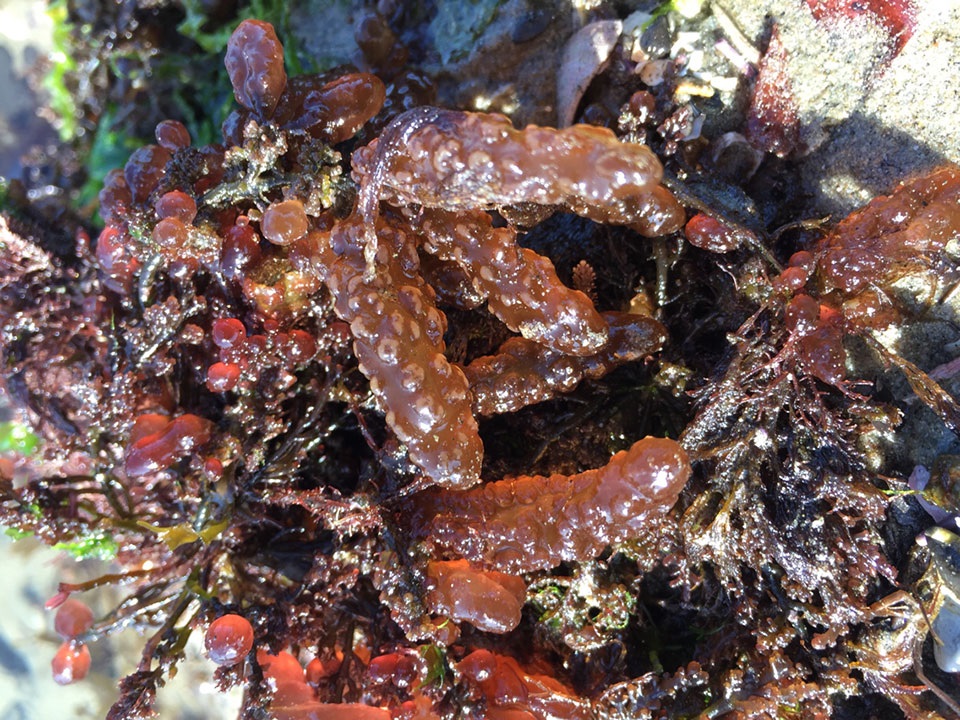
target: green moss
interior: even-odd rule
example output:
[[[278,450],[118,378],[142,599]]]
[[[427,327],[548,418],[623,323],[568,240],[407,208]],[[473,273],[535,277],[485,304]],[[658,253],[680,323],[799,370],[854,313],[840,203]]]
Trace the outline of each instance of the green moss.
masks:
[[[419,649],[419,653],[426,665],[426,672],[423,681],[423,685],[441,684],[446,673],[446,658],[444,650],[440,647],[434,644],[423,645]]]
[[[88,559],[111,560],[116,557],[119,548],[116,542],[104,532],[95,531],[74,541],[55,543],[54,549],[65,551],[78,560]]]
[[[78,129],[78,113],[73,94],[67,84],[68,77],[78,69],[71,48],[71,37],[74,30],[68,20],[68,9],[66,0],[52,0],[46,12],[53,22],[53,43],[54,49],[50,54],[51,67],[44,79],[43,84],[50,96],[49,105],[59,119],[58,130],[62,141],[68,141],[76,137]]]
[[[10,421],[0,423],[0,453],[13,452],[26,456],[35,452],[40,442],[39,438],[23,425]]]
[[[15,541],[21,540],[32,536],[34,532],[19,529],[17,528],[4,528],[4,534]]]

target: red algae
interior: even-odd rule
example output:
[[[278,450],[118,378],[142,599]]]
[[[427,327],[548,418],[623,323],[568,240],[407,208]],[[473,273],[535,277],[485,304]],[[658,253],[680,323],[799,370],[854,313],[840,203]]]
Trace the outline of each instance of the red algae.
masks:
[[[54,629],[63,639],[72,639],[88,631],[93,626],[94,618],[92,610],[82,601],[69,597],[57,610],[54,623]]]
[[[960,168],[948,166],[901,184],[890,195],[876,198],[862,209],[849,215],[819,242],[814,250],[817,267],[816,279],[819,288],[829,302],[839,307],[842,313],[858,325],[866,327],[883,327],[897,317],[890,291],[895,280],[908,275],[927,272],[941,254],[949,241],[960,233]]]
[[[166,149],[157,145],[147,145],[135,151],[131,155],[124,168],[124,178],[135,202],[144,203],[156,189],[164,173],[167,162],[171,159],[171,153]]]
[[[760,62],[759,72],[750,102],[746,124],[745,134],[748,140],[758,148],[784,158],[795,150],[799,142],[799,108],[793,93],[788,63],[787,50],[781,39],[778,29],[774,27],[767,49]]]
[[[159,197],[154,205],[158,217],[162,219],[167,218],[175,218],[186,225],[192,223],[196,216],[197,210],[196,202],[192,197],[181,191],[171,191]]]
[[[241,368],[236,364],[219,362],[212,364],[208,370],[206,386],[213,392],[227,392],[233,389],[239,380],[241,375]]]
[[[313,135],[319,137],[332,144],[336,144],[354,136],[382,107],[386,96],[384,83],[374,75],[363,73],[355,73],[342,76],[318,89],[310,90],[303,98],[300,116],[292,123],[293,127],[304,127]]]
[[[16,420],[0,427],[0,521],[84,553],[108,532],[117,552],[115,574],[58,588],[56,628],[67,640],[51,668],[62,683],[82,678],[90,664],[86,643],[124,624],[155,627],[108,720],[146,716],[190,633],[202,633],[218,687],[243,686],[243,717],[541,720],[570,717],[829,716],[845,699],[871,691],[927,714],[950,702],[918,688],[913,658],[926,633],[924,613],[881,591],[914,583],[919,556],[894,566],[881,536],[899,480],[872,470],[860,427],[883,427],[897,412],[874,397],[852,393],[844,342],[909,316],[899,301],[899,279],[922,272],[946,280],[958,229],[958,170],[949,167],[909,182],[810,241],[810,221],[772,231],[766,248],[672,180],[671,188],[702,211],[692,217],[661,181],[662,166],[652,150],[594,126],[514,128],[503,116],[413,106],[431,91],[424,75],[391,66],[406,54],[394,31],[404,19],[368,14],[356,33],[389,84],[367,72],[286,77],[280,40],[266,22],[244,21],[229,42],[226,62],[239,107],[223,125],[223,143],[196,148],[182,123],[157,124],[156,141],[106,178],[100,208],[107,224],[94,249],[82,233],[62,258],[0,226],[0,322],[4,388]],[[678,177],[694,177],[710,137],[676,140],[693,107],[668,107],[673,80],[626,98],[644,79],[632,76],[623,88],[597,75],[598,98],[624,108],[624,138],[650,137]],[[800,150],[787,97],[786,50],[775,30],[754,96],[752,140],[785,156]],[[68,596],[108,583],[128,588],[125,600],[99,622]],[[949,415],[953,400],[903,360],[919,399]],[[656,53],[661,21],[632,51]],[[586,115],[613,123],[598,101]],[[637,64],[624,53],[608,72]],[[882,619],[895,606],[899,631]]]
[[[219,318],[213,321],[211,335],[214,343],[221,349],[228,350],[238,346],[245,342],[247,338],[246,330],[242,322],[235,318]]]
[[[285,651],[273,654],[259,648],[256,655],[257,661],[265,675],[279,683],[300,684],[305,683],[305,677],[304,670],[295,656],[289,652]]]
[[[564,561],[588,560],[599,555],[605,546],[641,532],[651,516],[670,509],[691,474],[691,466],[684,450],[673,440],[648,437],[635,443],[629,450],[616,453],[604,467],[570,476],[536,476],[505,479],[465,491],[429,491],[416,500],[416,512],[424,517],[423,533],[436,552],[453,554],[507,573],[517,573],[556,566]]]
[[[261,223],[261,231],[266,239],[277,245],[288,245],[300,239],[306,235],[308,228],[308,219],[302,203],[297,200],[288,200],[273,203],[265,210]]]
[[[394,599],[410,577],[382,593],[391,618],[424,609],[430,614],[405,640],[393,623],[369,624],[369,639],[343,635],[343,613],[376,606],[357,582],[387,571],[386,517],[400,505],[418,508],[423,487],[450,494],[479,485],[484,453],[476,417],[481,396],[503,395],[503,377],[520,374],[530,386],[541,365],[556,369],[545,386],[521,394],[526,406],[564,395],[583,379],[599,380],[615,367],[656,353],[667,339],[664,327],[650,318],[598,311],[590,297],[563,284],[547,255],[517,245],[518,229],[489,213],[510,202],[560,203],[597,221],[618,223],[649,236],[679,229],[685,211],[659,182],[661,167],[650,149],[589,126],[509,130],[501,116],[410,107],[429,90],[422,75],[399,74],[390,88],[369,72],[286,78],[281,43],[270,25],[249,19],[229,39],[225,62],[239,108],[223,124],[223,144],[194,148],[185,126],[173,120],[156,125],[156,144],[141,149],[106,180],[100,203],[107,225],[97,245],[98,283],[116,296],[90,303],[91,312],[116,312],[116,364],[95,373],[111,429],[102,436],[107,456],[122,458],[123,468],[101,468],[124,485],[123,498],[102,503],[103,518],[129,501],[151,534],[124,536],[124,559],[138,547],[137,592],[163,577],[200,601],[207,649],[221,686],[246,682],[246,704],[282,718],[439,717],[433,684],[450,669],[439,653],[469,622],[475,631],[503,636],[521,626],[527,586],[522,578],[468,559],[422,558],[414,518],[401,522],[396,538],[412,552],[414,590]],[[508,331],[519,332],[506,363],[472,389],[462,368],[447,355],[448,318],[435,299],[444,278],[460,275],[458,297],[488,309]],[[576,534],[574,553],[588,559],[625,534],[605,528],[624,501],[639,513],[641,494],[665,512],[654,477],[639,494],[600,471],[542,479],[557,503],[564,481],[582,488],[570,507],[585,515],[601,541]],[[149,643],[137,672],[125,681],[110,720],[132,716],[148,706],[162,676],[171,628],[189,627],[170,603],[168,623]],[[360,33],[370,55],[386,63],[406,53],[383,22]],[[458,145],[470,172],[448,185],[449,169],[433,164],[438,145]],[[570,550],[546,539],[535,555],[538,568],[559,564]],[[292,653],[269,654],[268,647],[318,648],[308,675]],[[359,572],[349,565],[356,542],[369,543],[374,561]],[[524,689],[506,704],[487,702],[492,717],[519,713]],[[531,697],[552,685],[547,677],[520,673]],[[365,129],[367,145],[346,162],[343,144]],[[254,628],[269,639],[249,669],[241,663],[253,649]],[[509,159],[515,151],[535,182],[513,177]],[[647,471],[617,454],[611,464],[639,477]],[[406,165],[424,172],[418,187],[407,185]],[[224,611],[242,593],[243,616]],[[416,633],[434,643],[414,649],[407,643]],[[332,618],[322,643],[317,634],[324,614]],[[554,707],[538,699],[533,716]],[[313,548],[302,563],[301,540]],[[508,412],[501,401],[488,414]],[[576,378],[561,377],[571,364]]]
[[[227,45],[225,64],[233,86],[237,102],[261,118],[265,118],[272,114],[278,103],[287,81],[283,57],[283,48],[272,26],[268,23],[257,20],[244,20],[234,32]]]
[[[89,650],[85,644],[70,641],[66,641],[59,648],[51,663],[51,667],[54,681],[60,685],[66,685],[83,680],[88,674],[91,662],[91,658]]]
[[[461,370],[451,365],[442,354],[444,322],[429,294],[418,287],[418,280],[409,272],[416,269],[415,255],[407,255],[384,242],[381,255],[388,272],[367,281],[362,250],[357,240],[360,235],[359,223],[346,221],[337,228],[329,239],[317,237],[317,258],[324,269],[324,280],[334,297],[334,307],[339,317],[350,323],[361,371],[371,377],[371,388],[387,411],[386,420],[400,439],[407,444],[412,458],[433,481],[449,487],[469,487],[478,481],[482,449],[476,422],[470,410],[470,396],[466,379]],[[403,237],[385,227],[380,234],[383,240]],[[383,279],[392,274],[396,283],[391,288]]]
[[[724,253],[733,251],[744,245],[746,239],[742,233],[712,217],[702,213],[698,213],[689,219],[684,229],[685,237],[690,244],[698,248],[718,253]]]
[[[422,657],[412,649],[381,655],[371,659],[366,670],[367,677],[376,684],[390,684],[400,688],[413,688],[421,684],[425,664]]]
[[[573,690],[554,678],[525,671],[513,658],[496,654],[486,650],[475,650],[457,664],[457,670],[470,682],[476,685],[485,699],[492,713],[488,716],[511,717],[502,713],[506,711],[527,711],[538,720],[585,720],[593,716],[589,704],[578,696]]]
[[[356,703],[332,703],[308,702],[303,704],[271,706],[271,710],[276,720],[390,720],[392,716],[389,710]]]
[[[129,242],[129,238],[121,228],[107,225],[98,238],[96,254],[101,276],[106,287],[113,292],[124,294],[130,291],[137,273],[140,267],[140,263],[133,254]]]
[[[185,414],[161,424],[153,416],[147,422],[144,418],[132,435],[132,441],[126,455],[125,470],[128,475],[136,477],[168,468],[174,463],[191,455],[194,451],[208,442],[212,435],[212,423],[193,414]],[[150,425],[149,429],[143,427],[146,423]]]
[[[421,213],[420,230],[430,238],[424,249],[447,262],[456,263],[469,279],[478,297],[486,299],[488,308],[511,329],[539,344],[565,354],[575,355],[592,354],[607,342],[607,326],[583,292],[569,289],[560,282],[550,261],[532,251],[516,246],[516,231],[509,227],[494,228],[489,214],[479,212],[454,212],[432,209]]]
[[[133,203],[133,196],[123,169],[113,169],[104,177],[103,186],[98,195],[101,216],[108,225],[122,223],[125,213],[130,210]]]
[[[363,192],[381,193],[393,203],[419,203],[427,207],[456,210],[469,206],[488,207],[526,202],[549,205],[561,205],[598,222],[628,224],[643,221],[651,210],[647,203],[663,206],[660,211],[682,218],[684,210],[668,195],[650,195],[657,187],[663,171],[652,151],[641,145],[620,142],[610,130],[581,124],[560,130],[535,126],[516,131],[505,116],[430,109],[418,109],[395,120],[379,139],[353,154],[353,171],[363,187],[360,203],[366,215],[370,199],[363,199]],[[429,159],[440,149],[456,157],[458,162],[439,167]],[[402,137],[402,154],[393,146]],[[584,176],[584,168],[591,168],[595,177]],[[388,168],[386,172],[376,170],[382,164]]]
[[[426,589],[425,602],[432,612],[447,615],[456,622],[467,621],[479,630],[496,633],[504,633],[515,629],[520,622],[522,609],[526,594],[526,586],[521,578],[503,573],[485,570],[464,560],[449,561],[429,561],[426,568]]]
[[[234,614],[226,614],[213,621],[207,629],[204,640],[207,656],[218,665],[228,666],[240,663],[253,648],[254,634],[251,624],[244,617]]]
[[[524,338],[512,338],[504,342],[495,355],[476,358],[464,369],[473,397],[473,411],[480,415],[490,415],[516,411],[523,407],[550,399],[573,389],[585,378],[600,378],[615,367],[650,355],[661,349],[666,340],[666,330],[654,319],[636,314],[607,312],[601,315],[608,327],[608,340],[592,354],[581,355],[582,350],[575,355],[567,355]]]
[[[261,252],[255,230],[250,225],[239,225],[228,228],[225,233],[220,260],[220,266],[226,278],[230,280],[238,280],[257,264],[261,257]]]
[[[178,150],[186,148],[191,145],[191,138],[188,130],[181,122],[173,120],[164,120],[157,124],[155,131],[156,140],[159,145],[172,153]]]

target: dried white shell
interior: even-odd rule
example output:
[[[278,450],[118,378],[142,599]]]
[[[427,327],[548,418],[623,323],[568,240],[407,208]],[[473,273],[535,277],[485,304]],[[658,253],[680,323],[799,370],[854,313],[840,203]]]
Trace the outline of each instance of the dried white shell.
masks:
[[[936,616],[932,619],[931,628],[936,636],[934,644],[934,656],[937,664],[944,672],[955,673],[960,672],[960,606],[948,599],[940,609]]]
[[[931,560],[931,566],[940,582],[938,593],[942,598],[942,602],[931,622],[930,628],[935,637],[934,648],[934,655],[937,665],[946,672],[955,673],[960,672],[960,537],[944,528],[936,526],[925,531],[923,538],[929,549]]]
[[[557,115],[559,127],[569,126],[573,122],[579,103],[594,77],[605,69],[610,61],[612,52],[621,34],[623,25],[621,20],[604,20],[591,23],[582,28],[570,38],[565,47],[557,77]]]

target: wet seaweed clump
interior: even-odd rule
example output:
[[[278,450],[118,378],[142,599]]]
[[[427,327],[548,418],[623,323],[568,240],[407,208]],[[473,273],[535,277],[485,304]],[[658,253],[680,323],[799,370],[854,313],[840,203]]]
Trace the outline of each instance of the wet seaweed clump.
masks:
[[[99,639],[131,624],[152,630],[138,665],[122,682],[110,719],[147,717],[193,632],[201,635],[219,688],[243,687],[243,718],[515,718],[830,717],[848,698],[882,692],[913,719],[956,712],[955,683],[924,656],[928,616],[939,630],[930,642],[949,641],[957,591],[949,531],[909,554],[883,539],[890,497],[906,486],[880,474],[862,447],[867,428],[895,415],[852,378],[846,351],[858,338],[905,373],[923,400],[953,424],[955,404],[927,375],[883,346],[875,333],[916,314],[897,284],[920,271],[947,278],[959,225],[960,172],[952,167],[905,184],[778,263],[779,246],[720,218],[689,225],[684,206],[662,183],[662,163],[649,148],[593,126],[515,128],[502,116],[410,105],[403,86],[364,72],[287,77],[280,40],[270,24],[247,19],[227,43],[226,66],[239,107],[224,121],[222,143],[196,147],[183,124],[164,120],[149,144],[106,178],[99,205],[105,225],[94,242],[81,233],[71,258],[54,258],[34,242],[0,225],[3,388],[17,414],[0,460],[0,522],[52,544],[110,538],[117,572],[80,584],[61,584],[50,603],[65,643],[52,665],[59,683],[82,679]],[[105,584],[123,585],[126,599],[98,618],[75,597]],[[597,239],[622,261],[601,276],[589,264],[583,238]],[[685,226],[699,241],[667,261]],[[677,297],[654,308],[652,300],[669,282]]]

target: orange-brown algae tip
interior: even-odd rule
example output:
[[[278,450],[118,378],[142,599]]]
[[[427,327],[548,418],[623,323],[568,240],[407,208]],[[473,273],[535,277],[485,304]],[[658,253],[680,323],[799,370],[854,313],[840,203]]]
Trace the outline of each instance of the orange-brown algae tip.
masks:
[[[431,560],[426,564],[425,602],[432,613],[445,615],[456,622],[467,621],[479,630],[500,634],[512,631],[519,625],[526,596],[526,584],[522,578],[492,570],[486,570],[466,560]]]
[[[415,497],[413,513],[424,539],[438,554],[464,558],[499,571],[513,574],[552,568],[565,561],[585,561],[597,557],[607,545],[644,535],[653,516],[669,511],[691,474],[690,458],[676,441],[666,438],[645,437],[626,450],[616,453],[605,466],[572,475],[522,476],[489,483],[463,491],[431,489]]]

